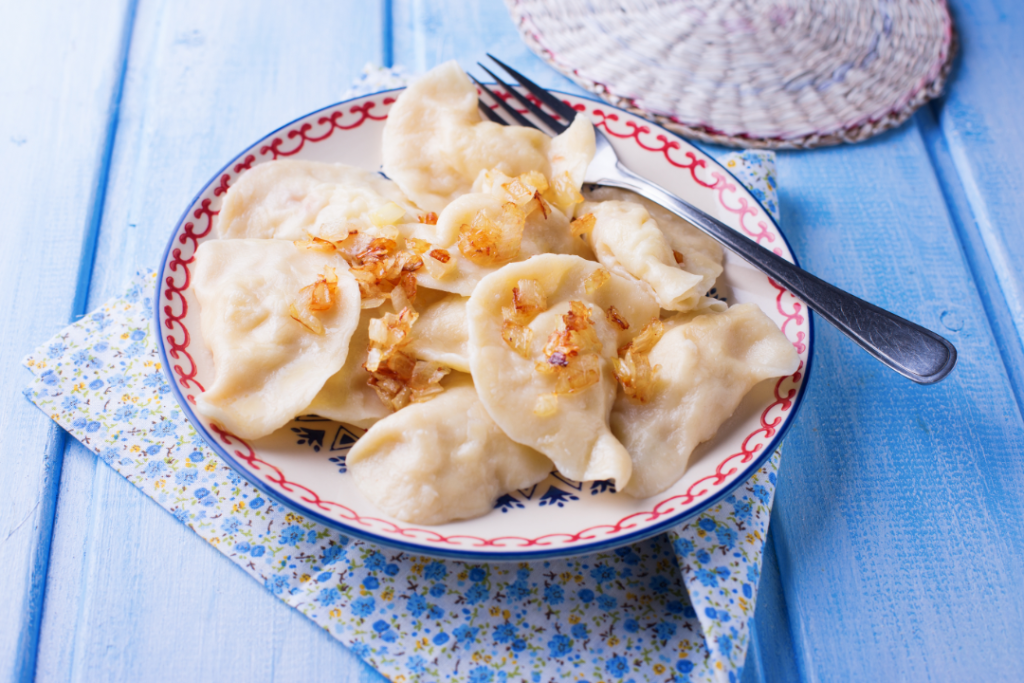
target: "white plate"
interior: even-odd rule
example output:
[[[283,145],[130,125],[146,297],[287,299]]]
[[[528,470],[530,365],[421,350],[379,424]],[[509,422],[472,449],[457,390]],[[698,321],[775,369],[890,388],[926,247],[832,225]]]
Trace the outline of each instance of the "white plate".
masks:
[[[215,451],[253,485],[303,515],[355,536],[423,554],[478,560],[515,560],[572,555],[619,546],[654,534],[690,518],[728,494],[763,463],[779,443],[800,402],[811,356],[812,322],[804,304],[730,253],[715,294],[731,303],[756,302],[778,325],[800,352],[801,369],[791,377],[763,382],[753,390],[713,440],[699,446],[684,477],[663,494],[640,500],[612,493],[604,482],[575,482],[554,475],[535,487],[503,497],[495,510],[481,518],[434,527],[413,525],[388,517],[361,495],[345,472],[345,455],[361,431],[315,417],[302,417],[266,438],[248,442],[226,433],[193,411],[195,396],[213,381],[212,358],[203,343],[197,303],[189,286],[192,261],[197,244],[216,237],[212,228],[226,189],[244,170],[279,157],[344,163],[378,171],[381,163],[380,141],[385,118],[399,90],[359,97],[315,112],[272,132],[235,158],[205,186],[177,224],[161,266],[156,305],[161,350],[174,392],[186,415]],[[561,95],[607,133],[625,164],[790,260],[794,259],[775,222],[742,185],[715,161],[684,140],[646,120],[601,102],[565,94]]]

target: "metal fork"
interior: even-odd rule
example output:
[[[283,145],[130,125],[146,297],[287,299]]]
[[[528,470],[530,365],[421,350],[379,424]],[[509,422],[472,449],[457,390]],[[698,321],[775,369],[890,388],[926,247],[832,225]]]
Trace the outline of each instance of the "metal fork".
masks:
[[[856,297],[808,273],[656,184],[636,174],[621,164],[608,138],[596,128],[596,153],[585,175],[584,184],[611,186],[630,190],[666,208],[703,231],[783,286],[881,362],[902,375],[920,384],[932,384],[944,378],[954,367],[957,357],[956,349],[948,340],[927,329]],[[577,115],[577,111],[493,56],[487,55],[529,92],[565,122],[561,122],[511,87],[484,65],[478,63],[489,75],[550,130],[544,132],[560,134]],[[493,99],[517,124],[543,130],[474,78],[477,85]],[[509,123],[481,101],[480,109],[490,119],[503,125]]]

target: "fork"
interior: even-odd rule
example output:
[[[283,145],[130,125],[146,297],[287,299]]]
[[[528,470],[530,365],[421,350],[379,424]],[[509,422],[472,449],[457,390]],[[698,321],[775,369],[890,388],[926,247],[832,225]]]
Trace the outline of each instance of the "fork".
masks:
[[[595,127],[596,153],[585,174],[584,184],[609,186],[630,190],[666,208],[698,228],[783,286],[881,362],[902,375],[920,384],[936,383],[948,375],[956,363],[957,353],[952,343],[934,332],[854,296],[812,275],[663,188],[631,171],[622,164],[607,137]],[[577,115],[577,111],[493,56],[487,55],[528,92],[562,119],[562,123],[501,79],[483,64],[478,65],[550,130],[544,131],[471,75],[482,91],[487,93],[515,123],[558,135],[565,130]],[[502,125],[510,124],[481,100],[480,109],[489,119]]]

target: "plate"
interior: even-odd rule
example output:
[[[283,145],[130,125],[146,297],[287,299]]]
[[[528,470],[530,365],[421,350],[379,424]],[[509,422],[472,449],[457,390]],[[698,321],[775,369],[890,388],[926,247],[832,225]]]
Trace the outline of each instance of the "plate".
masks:
[[[654,535],[695,515],[726,496],[767,460],[791,423],[803,393],[812,352],[812,322],[805,305],[766,276],[727,252],[725,270],[711,294],[732,303],[754,302],[776,322],[801,355],[800,369],[792,376],[760,383],[745,399],[713,440],[699,446],[684,477],[663,494],[641,500],[615,494],[608,482],[575,482],[555,474],[535,487],[502,496],[493,511],[480,518],[433,527],[406,523],[383,514],[358,491],[346,470],[346,454],[362,431],[313,416],[303,416],[268,437],[246,442],[194,413],[195,398],[214,377],[212,358],[202,340],[198,306],[189,285],[194,254],[199,243],[216,238],[214,228],[222,198],[240,174],[258,164],[282,158],[340,162],[377,171],[381,164],[380,140],[386,116],[400,89],[356,98],[313,112],[267,135],[233,159],[200,192],[175,227],[160,267],[156,304],[160,349],[176,397],[193,426],[225,461],[254,486],[304,516],[350,535],[420,554],[480,561],[521,560],[574,555],[616,547]],[[640,117],[595,100],[558,93],[607,134],[623,162],[790,261],[794,258],[778,226],[748,191],[719,164],[686,141]]]

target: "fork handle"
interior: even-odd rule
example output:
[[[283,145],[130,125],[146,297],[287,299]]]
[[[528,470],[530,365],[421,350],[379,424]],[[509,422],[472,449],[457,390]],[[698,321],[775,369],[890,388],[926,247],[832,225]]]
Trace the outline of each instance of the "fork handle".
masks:
[[[883,363],[902,375],[920,384],[932,384],[944,378],[954,367],[957,357],[956,349],[948,340],[929,330],[850,294],[803,270],[664,189],[617,164],[618,177],[601,179],[594,184],[614,186],[633,191],[661,205],[697,227],[728,248],[801,299],[812,309]]]

